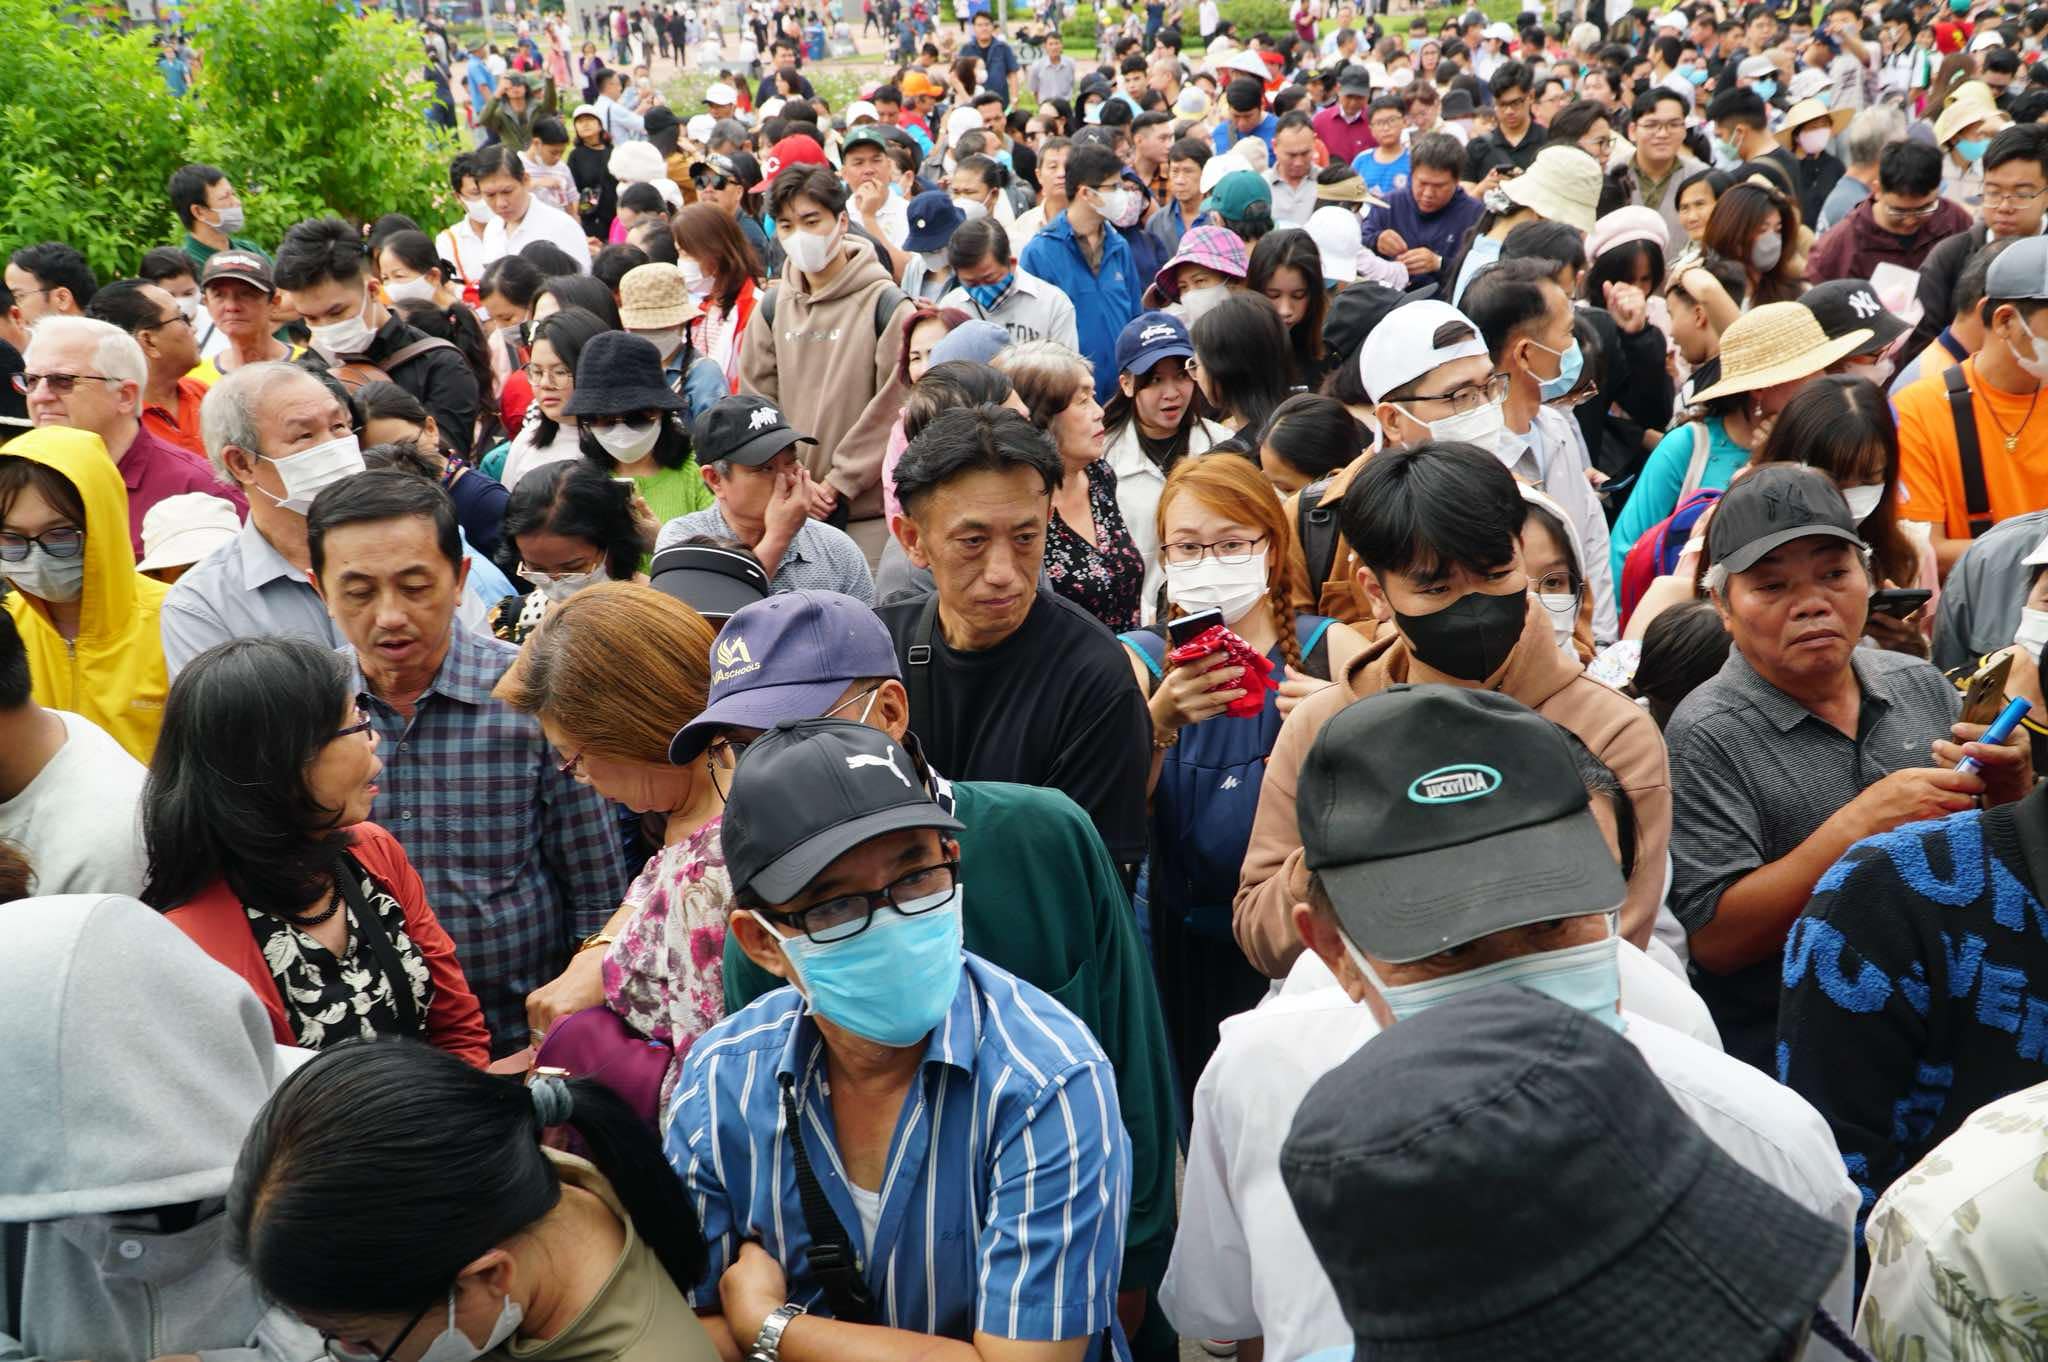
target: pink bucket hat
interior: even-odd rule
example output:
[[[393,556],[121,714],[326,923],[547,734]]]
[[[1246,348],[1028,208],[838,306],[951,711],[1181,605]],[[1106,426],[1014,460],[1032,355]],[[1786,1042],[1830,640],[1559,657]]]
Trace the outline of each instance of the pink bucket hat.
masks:
[[[1166,299],[1175,300],[1180,292],[1175,271],[1183,265],[1196,264],[1239,280],[1244,279],[1248,272],[1248,251],[1242,238],[1225,227],[1206,225],[1190,229],[1183,235],[1175,255],[1155,274],[1154,285]]]
[[[1635,241],[1653,242],[1664,252],[1669,252],[1669,229],[1658,210],[1644,206],[1629,206],[1614,211],[1600,218],[1592,230],[1587,234],[1585,243],[1588,260],[1596,259],[1609,249]]]

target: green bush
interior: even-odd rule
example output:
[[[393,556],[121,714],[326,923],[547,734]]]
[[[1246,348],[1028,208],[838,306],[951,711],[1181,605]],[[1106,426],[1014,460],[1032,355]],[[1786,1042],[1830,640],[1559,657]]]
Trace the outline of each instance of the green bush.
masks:
[[[1288,4],[1283,0],[1232,0],[1223,10],[1223,17],[1233,22],[1241,39],[1262,30],[1278,37],[1291,30]],[[1078,43],[1093,47],[1096,36],[1097,11],[1095,5],[1083,4],[1071,11],[1061,25],[1062,36],[1070,48]],[[1197,0],[1188,0],[1182,22],[1185,43],[1182,55],[1198,61],[1203,47],[1196,30]],[[1133,4],[1119,4],[1112,7],[1120,20],[1134,9],[1142,16],[1145,0],[1134,0]]]
[[[14,245],[57,239],[79,248],[102,279],[132,274],[142,247],[172,240],[164,190],[168,176],[183,160],[185,106],[169,94],[146,35],[92,36],[81,8],[49,5],[45,0],[0,0],[0,105],[0,230],[0,241]]]

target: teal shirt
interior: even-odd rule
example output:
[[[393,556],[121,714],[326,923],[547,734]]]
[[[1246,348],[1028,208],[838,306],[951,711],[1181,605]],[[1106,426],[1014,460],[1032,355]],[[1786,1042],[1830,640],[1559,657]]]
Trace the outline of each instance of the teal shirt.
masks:
[[[1122,1289],[1156,1290],[1164,1274],[1175,1231],[1176,1102],[1161,1007],[1120,874],[1088,816],[1066,795],[1053,789],[1002,782],[955,782],[951,786],[955,814],[965,826],[959,836],[965,948],[1045,990],[1091,1029],[1115,1070],[1120,1110],[1132,1143],[1132,1200],[1121,1279]],[[782,983],[746,958],[728,932],[722,965],[728,1017]]]
[[[1622,581],[1624,563],[1637,538],[1667,518],[1675,511],[1694,450],[1693,422],[1670,429],[1649,456],[1628,501],[1609,536],[1613,578],[1618,590]],[[1703,423],[1709,435],[1709,457],[1699,487],[1724,490],[1737,471],[1748,461],[1751,452],[1730,440],[1720,416],[1710,416]]]
[[[182,249],[193,262],[197,271],[202,271],[216,249],[198,240],[195,236],[189,234],[181,244]],[[231,249],[253,252],[269,262],[270,257],[258,244],[247,238],[231,236],[228,238]]]

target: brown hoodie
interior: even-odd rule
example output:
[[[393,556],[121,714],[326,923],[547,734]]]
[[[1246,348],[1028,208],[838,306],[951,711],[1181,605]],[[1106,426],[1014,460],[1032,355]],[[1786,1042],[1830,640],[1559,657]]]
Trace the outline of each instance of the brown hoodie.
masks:
[[[849,236],[837,248],[849,262],[819,293],[808,293],[802,274],[791,261],[775,286],[774,322],[770,326],[766,295],[751,315],[742,344],[738,390],[778,402],[789,425],[819,442],[796,450],[813,476],[836,487],[857,520],[881,515],[880,473],[888,436],[906,392],[896,381],[904,318],[916,306],[907,298],[895,306],[878,338],[875,323],[876,295],[893,281],[865,241]]]
[[[1558,651],[1544,607],[1531,595],[1524,631],[1493,687],[1573,732],[1614,771],[1631,798],[1639,825],[1634,871],[1621,912],[1622,933],[1639,947],[1648,941],[1663,894],[1672,812],[1665,746],[1652,718],[1634,703],[1588,676]],[[1348,704],[1401,682],[1470,685],[1436,672],[1411,656],[1405,638],[1391,629],[1366,648],[1335,684],[1305,699],[1286,720],[1270,755],[1234,907],[1235,938],[1252,964],[1273,978],[1284,977],[1303,948],[1292,924],[1292,904],[1306,899],[1307,879],[1297,821],[1296,796],[1300,766],[1324,723]]]

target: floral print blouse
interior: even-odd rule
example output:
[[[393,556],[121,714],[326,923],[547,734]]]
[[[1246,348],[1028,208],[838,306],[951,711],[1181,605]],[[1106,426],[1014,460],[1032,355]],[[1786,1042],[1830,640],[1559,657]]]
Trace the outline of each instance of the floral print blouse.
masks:
[[[681,842],[665,846],[648,861],[624,899],[637,910],[607,951],[601,966],[607,1005],[638,1033],[671,1046],[676,1054],[660,1093],[664,1111],[683,1060],[696,1038],[725,1016],[722,959],[732,892],[719,840],[722,818],[714,818]]]
[[[1048,529],[1044,565],[1045,578],[1054,590],[1088,611],[1115,633],[1140,627],[1145,564],[1117,507],[1117,479],[1106,460],[1098,460],[1087,468],[1090,507],[1097,542],[1091,543],[1053,511]]]
[[[305,931],[259,909],[243,906],[253,934],[276,984],[295,1039],[301,1047],[315,1051],[351,1039],[405,1034],[388,978],[362,934],[353,910],[344,903],[339,911],[348,915],[349,929],[345,951],[337,957]],[[426,1018],[434,995],[427,964],[406,932],[403,908],[366,872],[348,858],[346,868],[358,878],[365,904],[376,913],[393,945],[420,1019]]]

